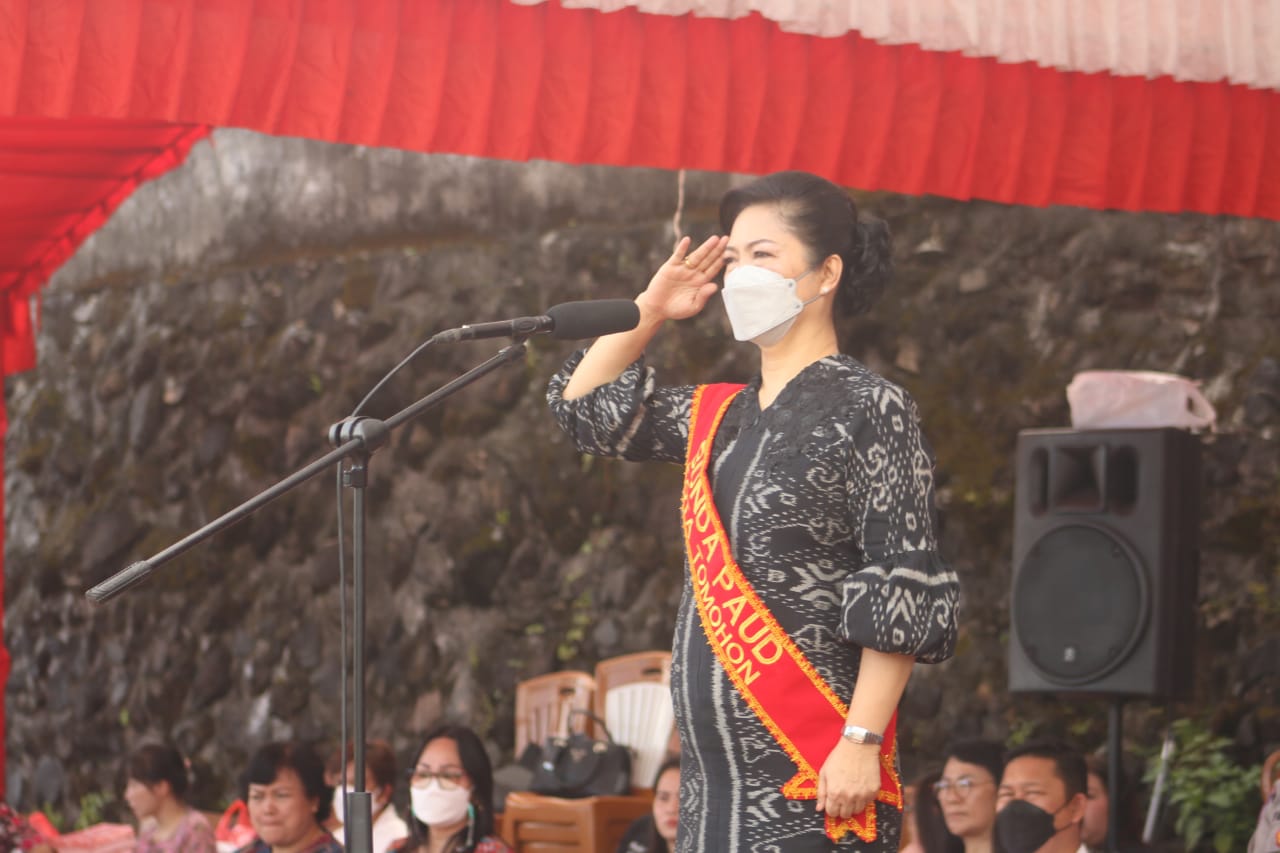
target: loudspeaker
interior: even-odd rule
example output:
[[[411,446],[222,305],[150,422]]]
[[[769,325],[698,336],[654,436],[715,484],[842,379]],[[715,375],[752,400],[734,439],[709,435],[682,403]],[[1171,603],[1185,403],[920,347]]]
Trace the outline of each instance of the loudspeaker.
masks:
[[[1044,692],[1175,698],[1187,696],[1191,688],[1199,543],[1200,445],[1198,437],[1178,429],[1072,430],[1024,430],[1018,435],[1008,688],[1013,692]]]

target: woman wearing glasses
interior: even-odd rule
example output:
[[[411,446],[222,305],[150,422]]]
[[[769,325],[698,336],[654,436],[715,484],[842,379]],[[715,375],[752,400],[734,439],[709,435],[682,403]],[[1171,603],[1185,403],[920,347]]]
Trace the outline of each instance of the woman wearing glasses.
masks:
[[[996,810],[996,793],[1003,770],[1003,748],[995,742],[976,740],[956,743],[948,749],[941,777],[933,786],[948,831],[962,840],[964,853],[991,853],[1000,850],[993,836]]]
[[[904,812],[904,840],[910,830],[910,842],[900,848],[899,853],[964,853],[964,843],[947,829],[935,787],[942,775],[941,771],[936,769],[919,776],[911,786],[915,790],[907,797]]]
[[[411,835],[398,850],[420,853],[510,853],[510,849],[495,833],[493,799],[493,778],[491,762],[479,737],[468,727],[452,724],[441,724],[427,734],[410,773]]]

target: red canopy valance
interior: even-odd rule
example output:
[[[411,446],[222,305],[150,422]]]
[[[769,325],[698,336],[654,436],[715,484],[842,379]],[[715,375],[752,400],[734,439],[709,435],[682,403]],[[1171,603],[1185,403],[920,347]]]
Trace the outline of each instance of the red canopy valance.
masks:
[[[787,7],[802,19],[778,21],[718,0],[563,0],[567,4],[501,0],[64,0],[0,0],[0,125],[0,169],[7,191],[0,207],[0,290],[29,294],[138,181],[174,165],[202,130],[171,125],[230,126],[333,141],[505,158],[753,172],[803,167],[854,187],[1038,205],[1052,204],[1280,217],[1280,92],[1233,83],[1088,73],[981,55],[995,36],[979,27],[972,50],[936,51],[910,43],[882,44],[850,29],[826,36],[804,34],[805,14],[833,29],[818,0],[782,4],[753,0],[752,8]],[[937,25],[922,11],[911,28],[887,14],[847,16],[884,37],[958,45],[967,30],[954,24],[956,2],[940,3]],[[1087,20],[1075,16],[1071,36],[1085,44]],[[641,9],[665,6],[697,14],[659,14]],[[1052,0],[1018,0],[1013,5],[1052,7]],[[1263,12],[1244,21],[1260,29]]]

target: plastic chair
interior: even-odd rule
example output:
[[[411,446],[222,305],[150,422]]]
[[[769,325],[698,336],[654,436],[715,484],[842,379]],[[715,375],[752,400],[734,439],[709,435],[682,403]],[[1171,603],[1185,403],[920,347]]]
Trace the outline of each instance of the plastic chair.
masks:
[[[595,713],[603,720],[616,741],[631,748],[633,752],[632,775],[632,789],[650,789],[653,783],[653,778],[668,752],[674,724],[670,690],[670,673],[671,653],[666,651],[646,651],[603,660],[596,667]]]
[[[549,736],[567,734],[571,709],[592,709],[595,689],[595,679],[588,673],[577,671],[562,671],[535,677],[519,682],[516,689],[515,728],[515,754],[520,757],[528,743],[542,745]]]
[[[651,796],[595,797],[579,799],[566,799],[539,795],[528,792],[514,792],[508,795],[502,817],[502,836],[517,853],[614,853],[629,825],[652,810]]]
[[[670,685],[671,652],[667,651],[653,650],[618,656],[600,661],[595,668],[594,674],[596,691],[594,711],[599,716],[604,717],[606,711],[605,698],[609,690],[622,685],[638,682],[652,682]]]

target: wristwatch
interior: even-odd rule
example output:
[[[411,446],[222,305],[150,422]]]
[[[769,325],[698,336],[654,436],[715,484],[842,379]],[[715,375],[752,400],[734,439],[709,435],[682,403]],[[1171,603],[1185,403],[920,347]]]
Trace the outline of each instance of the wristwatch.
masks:
[[[852,725],[846,725],[842,731],[842,737],[849,742],[856,744],[879,744],[883,743],[883,736],[860,726]]]

